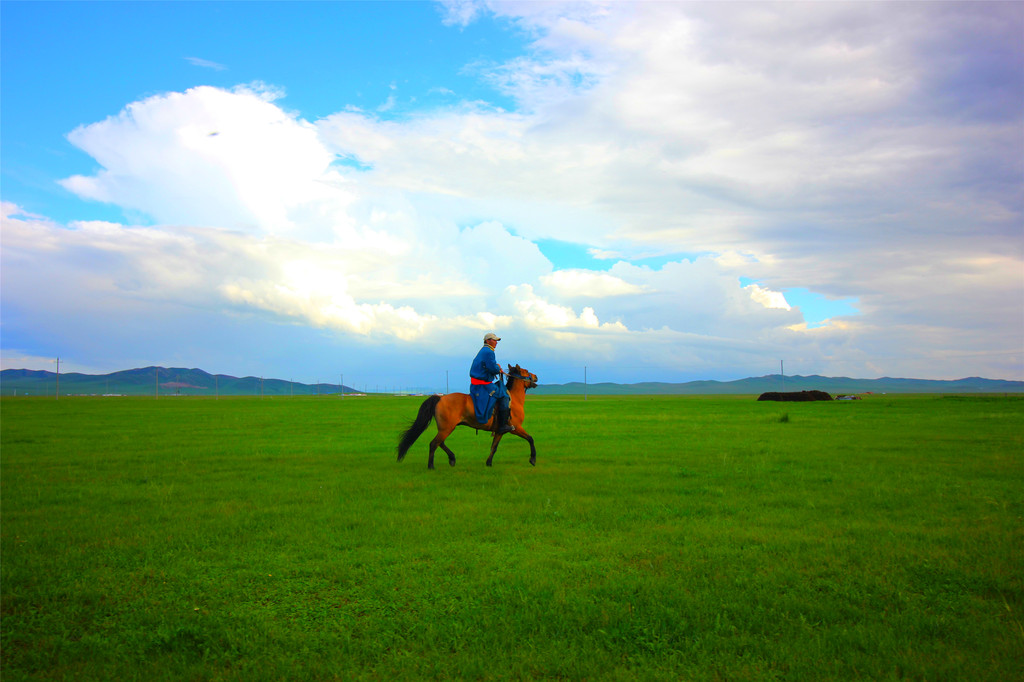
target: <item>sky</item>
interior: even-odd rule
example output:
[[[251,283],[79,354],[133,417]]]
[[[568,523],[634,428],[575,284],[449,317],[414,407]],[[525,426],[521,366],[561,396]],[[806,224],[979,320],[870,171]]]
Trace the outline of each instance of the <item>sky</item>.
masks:
[[[498,361],[528,368],[544,383],[727,380],[778,373],[825,376],[1024,379],[1024,2],[687,3],[683,2],[18,2],[0,1],[0,357],[4,368],[51,369],[99,373],[153,365],[200,368],[215,373],[430,391],[467,390],[469,365],[487,331],[499,334]]]

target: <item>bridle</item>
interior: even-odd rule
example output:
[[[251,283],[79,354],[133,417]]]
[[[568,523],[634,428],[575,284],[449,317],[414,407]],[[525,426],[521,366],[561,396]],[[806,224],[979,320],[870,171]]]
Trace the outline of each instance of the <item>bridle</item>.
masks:
[[[531,384],[531,383],[535,386],[539,385],[533,375],[528,374],[526,375],[515,374],[511,372],[505,372],[508,377],[522,381],[526,384]]]

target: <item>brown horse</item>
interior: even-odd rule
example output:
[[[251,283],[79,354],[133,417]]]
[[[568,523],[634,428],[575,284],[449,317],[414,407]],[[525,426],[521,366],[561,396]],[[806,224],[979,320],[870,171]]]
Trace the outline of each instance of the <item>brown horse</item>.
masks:
[[[455,466],[455,454],[443,443],[458,425],[466,425],[475,429],[495,432],[497,417],[493,416],[485,423],[481,424],[476,421],[473,403],[470,396],[464,393],[452,393],[443,395],[432,395],[421,404],[417,417],[401,437],[397,450],[399,463],[403,460],[408,450],[434,419],[438,429],[437,434],[430,442],[428,468],[434,469],[434,452],[439,447],[447,453],[450,465]],[[511,412],[509,422],[516,429],[510,433],[526,440],[531,447],[530,464],[536,465],[536,452],[533,438],[522,427],[525,416],[524,407],[526,389],[537,387],[537,376],[518,366],[509,365],[506,386],[510,399]],[[494,432],[490,452],[486,465],[492,466],[493,457],[503,434]]]

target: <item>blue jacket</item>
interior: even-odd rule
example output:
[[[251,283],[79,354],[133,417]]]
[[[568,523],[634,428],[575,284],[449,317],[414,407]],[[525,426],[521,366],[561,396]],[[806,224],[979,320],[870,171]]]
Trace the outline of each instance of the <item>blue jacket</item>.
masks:
[[[470,371],[470,376],[476,379],[491,382],[500,376],[501,368],[497,362],[493,349],[489,346],[485,344],[480,350],[474,359]]]
[[[507,391],[503,383],[499,381],[485,385],[470,385],[470,393],[474,406],[476,420],[483,425],[489,418],[499,400],[508,408],[510,399]],[[494,351],[486,343],[480,350],[474,359],[470,371],[470,377],[480,380],[492,382],[500,376],[500,366],[496,360]]]

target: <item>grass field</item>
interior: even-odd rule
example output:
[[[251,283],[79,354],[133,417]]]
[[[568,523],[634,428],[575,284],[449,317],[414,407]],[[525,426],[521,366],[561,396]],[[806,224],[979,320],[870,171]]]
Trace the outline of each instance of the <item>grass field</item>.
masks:
[[[851,403],[763,403],[751,397],[528,397],[526,425],[537,441],[538,465],[530,468],[526,442],[506,436],[490,469],[484,466],[490,437],[462,428],[449,439],[459,465],[426,470],[427,432],[399,465],[394,445],[423,398],[123,399],[3,399],[0,403],[0,616],[3,679],[148,680],[410,679],[733,680],[1024,680],[1024,399],[1017,397],[874,396]]]

